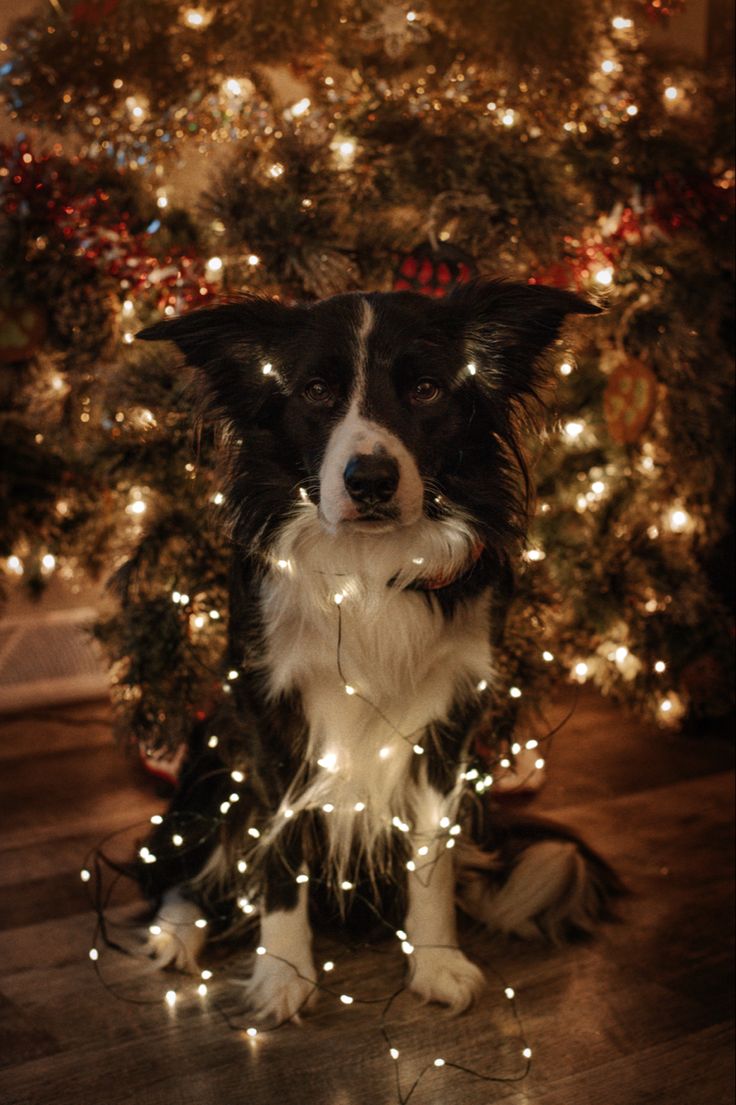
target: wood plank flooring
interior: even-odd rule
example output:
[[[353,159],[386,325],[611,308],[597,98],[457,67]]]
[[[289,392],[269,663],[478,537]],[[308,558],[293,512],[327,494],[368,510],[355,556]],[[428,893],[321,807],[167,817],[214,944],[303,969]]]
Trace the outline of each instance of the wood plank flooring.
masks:
[[[394,1065],[381,1032],[380,1004],[345,1006],[325,995],[302,1027],[290,1026],[254,1040],[226,1027],[221,1009],[243,1024],[238,988],[230,980],[238,964],[210,962],[215,975],[205,998],[185,976],[151,974],[146,965],[104,950],[98,968],[112,988],[142,1004],[120,999],[103,987],[88,957],[95,922],[79,872],[87,850],[107,835],[143,821],[165,805],[154,783],[112,745],[105,703],[0,720],[0,1102],[11,1105],[397,1105],[396,1068],[404,1096],[423,1067],[430,1066],[410,1099],[413,1105],[725,1105],[733,1100],[733,775],[729,737],[677,737],[643,726],[592,695],[584,697],[551,751],[549,782],[530,807],[576,827],[615,864],[634,894],[622,907],[622,923],[605,927],[592,944],[554,949],[502,942],[470,929],[463,937],[467,951],[487,966],[489,988],[478,1008],[454,1020],[402,993],[384,1024],[401,1059]],[[318,955],[335,959],[332,988],[364,999],[389,994],[400,986],[405,957],[391,944],[353,952],[320,936]],[[533,1048],[532,1068],[523,1082],[483,1082],[451,1067],[452,1063],[501,1079],[523,1071],[522,1046]],[[520,1026],[502,989],[508,984],[516,989]],[[178,1005],[170,1010],[161,999],[168,986],[179,989]],[[134,837],[124,834],[110,845],[122,856]],[[562,717],[566,703],[550,708],[551,717]],[[441,1070],[430,1065],[438,1055],[448,1060]],[[130,910],[130,890],[123,895],[121,911]]]

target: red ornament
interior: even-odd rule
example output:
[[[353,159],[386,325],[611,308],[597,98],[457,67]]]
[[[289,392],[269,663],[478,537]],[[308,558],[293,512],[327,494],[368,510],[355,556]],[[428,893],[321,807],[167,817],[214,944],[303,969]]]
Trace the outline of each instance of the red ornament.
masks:
[[[611,438],[620,444],[632,444],[638,440],[651,419],[656,404],[657,380],[651,370],[642,361],[630,360],[618,365],[609,378],[603,397],[604,416]]]
[[[92,25],[101,24],[104,19],[115,11],[119,4],[119,0],[78,0],[71,11],[71,19],[78,24],[86,23]]]
[[[428,243],[423,243],[401,259],[394,274],[392,289],[396,291],[410,291],[438,298],[444,297],[456,287],[468,282],[477,275],[477,267],[472,257],[457,247],[443,242],[435,249]]]

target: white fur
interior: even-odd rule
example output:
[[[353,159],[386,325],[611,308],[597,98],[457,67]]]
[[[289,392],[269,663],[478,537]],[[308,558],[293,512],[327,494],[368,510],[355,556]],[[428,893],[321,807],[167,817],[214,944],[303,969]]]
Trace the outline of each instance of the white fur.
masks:
[[[410,783],[411,761],[429,723],[446,718],[457,691],[467,691],[489,676],[491,660],[488,638],[488,593],[460,606],[449,622],[419,593],[388,585],[448,572],[459,573],[470,561],[475,535],[465,523],[422,521],[385,535],[325,534],[313,507],[301,511],[284,529],[273,551],[273,569],[263,583],[261,600],[266,640],[265,656],[246,657],[246,664],[263,667],[273,697],[292,690],[300,691],[308,727],[307,762],[317,771],[311,783],[298,777],[284,797],[281,810],[261,839],[268,848],[284,825],[283,810],[334,806],[325,820],[329,830],[329,876],[338,884],[351,875],[347,868],[352,841],[358,841],[367,860],[376,860],[394,816],[411,825],[418,816],[424,786]],[[342,644],[338,671],[338,618],[342,618]],[[334,596],[344,595],[338,611]],[[356,691],[347,695],[346,684]]]
[[[454,821],[459,799],[459,791],[444,797],[425,785],[418,804],[411,840],[416,856],[418,847],[427,846],[430,850],[408,877],[409,905],[405,924],[409,941],[413,948],[409,962],[409,984],[411,989],[426,1001],[436,1001],[448,1005],[452,1013],[459,1013],[469,1006],[485,984],[481,973],[457,948],[455,904],[455,873],[452,852],[446,846],[447,840],[455,838],[438,835],[439,819],[447,817]]]
[[[206,931],[195,926],[194,922],[202,916],[201,910],[193,903],[182,897],[177,890],[173,888],[164,895],[161,906],[152,925],[153,933],[149,930],[143,952],[155,961],[156,965],[161,969],[170,966],[192,973],[196,973],[198,957],[206,941]]]

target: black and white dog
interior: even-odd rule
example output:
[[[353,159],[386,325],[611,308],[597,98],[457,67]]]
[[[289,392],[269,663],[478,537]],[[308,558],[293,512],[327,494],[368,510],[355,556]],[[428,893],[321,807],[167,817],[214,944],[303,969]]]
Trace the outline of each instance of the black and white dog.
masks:
[[[234,551],[229,632],[232,694],[221,714],[195,735],[182,782],[170,812],[143,849],[142,880],[160,903],[152,949],[161,962],[191,967],[207,933],[232,926],[232,910],[242,923],[260,923],[260,950],[249,985],[251,1006],[263,1017],[288,1019],[307,1003],[316,988],[309,913],[329,899],[346,916],[373,894],[408,954],[409,985],[421,998],[463,1010],[480,989],[483,976],[457,947],[456,902],[494,928],[525,935],[589,928],[617,883],[608,866],[565,830],[536,823],[514,833],[500,822],[460,812],[469,743],[494,666],[511,563],[525,531],[528,482],[519,432],[545,378],[539,362],[569,313],[595,314],[598,308],[564,290],[500,282],[468,284],[440,302],[410,293],[345,294],[307,306],[292,306],[251,296],[152,326],[138,337],[175,342],[200,377],[205,415],[220,425],[228,467],[227,497]],[[172,831],[188,837],[183,848],[171,848]]]

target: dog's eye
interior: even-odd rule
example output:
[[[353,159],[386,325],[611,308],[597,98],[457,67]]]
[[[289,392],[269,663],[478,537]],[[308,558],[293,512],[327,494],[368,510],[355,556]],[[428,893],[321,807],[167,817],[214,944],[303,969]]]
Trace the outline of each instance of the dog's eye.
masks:
[[[326,404],[332,402],[334,398],[333,392],[325,381],[320,379],[314,379],[307,383],[303,391],[303,395],[310,403],[317,404]]]
[[[438,400],[443,392],[441,385],[435,380],[428,378],[423,378],[416,382],[412,387],[410,393],[410,398],[413,403],[423,405],[430,404]]]

